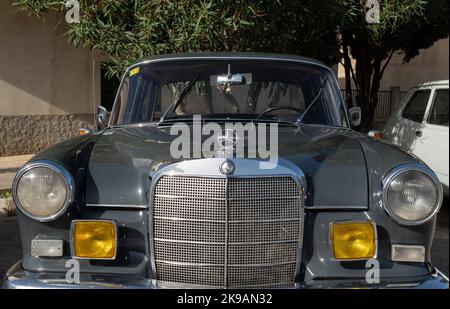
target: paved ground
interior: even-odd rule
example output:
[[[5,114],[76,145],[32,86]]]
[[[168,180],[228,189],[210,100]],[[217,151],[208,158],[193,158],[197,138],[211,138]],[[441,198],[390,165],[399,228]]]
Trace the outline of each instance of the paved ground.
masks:
[[[10,266],[18,260],[21,256],[21,250],[20,241],[17,223],[17,217],[0,218],[0,285],[4,274]],[[432,259],[434,264],[444,273],[448,276],[449,274],[449,201],[446,200],[438,216],[438,220],[432,252]]]
[[[448,198],[444,202],[438,215],[438,219],[436,228],[432,250],[432,260],[436,267],[448,276],[449,276],[449,212],[450,204]]]
[[[2,284],[4,274],[17,260],[21,259],[21,249],[19,233],[17,222],[17,216],[5,218],[0,218],[0,284]]]

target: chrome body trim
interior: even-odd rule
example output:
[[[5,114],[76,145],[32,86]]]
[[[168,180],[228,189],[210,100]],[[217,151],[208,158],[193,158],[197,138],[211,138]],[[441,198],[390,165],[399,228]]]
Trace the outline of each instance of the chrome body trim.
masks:
[[[270,263],[250,264],[229,264],[226,262],[222,264],[204,263],[198,263],[180,262],[161,260],[157,259],[159,260],[155,260],[158,262],[175,265],[197,266],[220,266],[224,267],[227,266],[248,267],[257,267],[272,266],[276,266],[289,264],[296,263],[296,261],[291,261],[275,263]]]
[[[327,206],[317,206],[311,205],[313,206],[304,205],[305,209],[312,210],[318,210],[316,211],[325,210],[359,210],[363,211],[367,210],[367,206],[331,206],[333,205]],[[148,209],[149,205],[122,204],[104,204],[86,203],[85,206],[88,207],[92,207],[115,208],[127,208],[144,209]],[[179,196],[159,195],[155,195],[158,197],[180,199],[184,197]],[[222,199],[209,197],[204,199],[213,200],[224,200]],[[291,199],[296,197],[285,197],[285,199]],[[237,199],[229,198],[230,202]],[[281,198],[275,198],[278,199],[283,199]]]
[[[273,241],[269,241],[265,242],[264,241],[258,242],[229,242],[229,244],[236,245],[243,245],[248,244],[252,245],[257,244],[277,244],[294,243],[298,242],[298,238],[294,240]],[[168,242],[188,243],[197,244],[224,244],[220,242],[212,242],[196,241],[178,240],[159,238],[154,238],[154,240]]]
[[[334,205],[324,206],[304,205],[305,209],[312,210],[359,210],[363,211],[367,210],[367,206],[332,206]],[[144,209],[148,209],[149,205],[122,204],[106,204],[86,203],[85,206],[88,207],[93,207],[116,208],[129,208]],[[172,198],[176,199],[179,198],[184,198],[180,196],[156,195],[157,197]],[[224,200],[222,199],[209,197],[204,199],[213,200]],[[296,197],[285,197],[285,199],[291,199]],[[232,201],[237,199],[230,198],[229,200]],[[281,198],[275,198],[280,200]]]
[[[230,223],[237,223],[258,222],[284,222],[297,221],[301,219],[301,218],[280,219],[276,219],[270,220],[272,219],[264,220],[218,220],[198,219],[181,218],[173,217],[166,217],[156,216],[153,218],[180,221],[188,221],[205,222]]]
[[[228,285],[228,257],[229,241],[228,236],[229,238],[229,227],[228,214],[229,202],[228,198],[230,197],[228,195],[229,193],[227,189],[225,191],[225,233],[224,237],[225,242],[224,247],[224,266],[223,264],[224,270],[224,286],[227,287]],[[222,171],[222,167],[225,163],[232,164],[234,173],[235,167],[231,160],[225,160],[222,164],[221,162],[219,169],[222,174],[227,175],[227,174]],[[228,188],[228,177],[225,182],[225,188]]]
[[[215,287],[197,285],[177,284],[140,277],[135,277],[127,275],[88,274],[80,273],[80,284],[66,282],[66,273],[37,273],[29,272],[23,269],[21,261],[17,261],[6,273],[3,288],[8,289],[117,289],[148,289],[171,288],[193,288],[198,289],[213,288]],[[391,278],[387,281],[383,281],[378,284],[367,284],[364,278],[354,278],[330,280],[318,280],[308,284],[292,283],[281,284],[283,288],[298,289],[325,288],[363,288],[367,289],[372,288],[406,288],[404,287],[419,289],[449,289],[449,282],[447,276],[434,267],[430,275],[419,278]],[[279,288],[281,285],[266,285],[270,288]]]
[[[204,200],[212,200],[224,201],[226,200],[231,201],[240,200],[238,201],[245,200],[253,200],[253,198],[222,198],[206,197],[202,197],[201,199]],[[183,199],[186,197],[182,196],[172,195],[159,194],[155,194],[156,197],[160,197],[174,199]],[[267,198],[267,200],[271,200],[290,199],[295,199],[299,197],[297,196],[286,196],[284,197],[271,197]],[[202,176],[190,175],[189,176],[197,177],[201,177]],[[191,199],[200,199],[195,197],[191,197]],[[265,177],[263,176],[253,176],[256,177]],[[234,178],[231,175],[230,178]],[[249,178],[253,178],[251,177],[246,177]],[[282,176],[284,175],[279,175]]]
[[[425,223],[434,217],[438,212],[442,204],[443,198],[443,189],[441,184],[438,178],[432,170],[425,166],[421,164],[415,163],[408,163],[399,165],[390,170],[382,179],[382,200],[383,208],[391,218],[401,225],[405,225],[409,226],[418,225]],[[390,209],[389,204],[387,200],[387,190],[392,181],[399,175],[403,173],[410,171],[417,171],[422,173],[429,177],[435,184],[438,192],[438,202],[433,212],[425,218],[421,220],[417,221],[408,221],[403,219],[399,217]]]
[[[70,253],[72,258],[82,260],[113,260],[116,258],[118,249],[118,233],[117,222],[112,220],[90,219],[82,219],[80,220],[72,220],[70,230]],[[115,235],[115,249],[114,254],[112,258],[91,258],[79,257],[75,255],[74,244],[74,225],[78,222],[110,222],[113,224]]]
[[[329,227],[329,249],[331,257],[330,259],[333,261],[347,262],[356,261],[361,261],[373,259],[377,259],[378,253],[378,238],[376,226],[375,222],[372,220],[345,220],[341,221],[336,221],[330,222]],[[334,254],[333,249],[331,228],[333,224],[344,224],[346,223],[371,223],[374,233],[374,241],[375,249],[374,254],[373,256],[369,258],[351,259],[339,259],[334,257]]]
[[[57,218],[66,212],[67,208],[71,205],[74,200],[75,188],[75,183],[73,178],[71,174],[61,165],[55,162],[46,160],[39,160],[24,165],[15,176],[13,181],[12,192],[14,202],[19,210],[24,214],[30,218],[37,221],[42,222],[46,222],[51,221]],[[17,187],[19,184],[22,176],[27,172],[34,168],[38,168],[40,167],[48,168],[62,176],[65,180],[67,191],[67,195],[66,200],[63,206],[54,214],[50,216],[45,217],[41,217],[30,214],[21,204],[18,198],[17,193]]]
[[[88,207],[96,207],[115,208],[133,208],[142,209],[146,209],[150,206],[146,205],[142,205],[126,204],[101,204],[89,203],[84,204]]]
[[[309,210],[352,210],[356,210],[367,211],[368,207],[369,206],[336,206],[332,205],[318,206],[311,206],[305,205],[305,208]]]
[[[299,279],[301,263],[301,255],[303,244],[304,206],[306,187],[306,179],[302,170],[288,160],[279,158],[277,166],[273,169],[259,169],[260,160],[256,159],[224,158],[209,158],[183,161],[169,165],[155,172],[148,174],[151,180],[150,199],[149,240],[150,238],[150,261],[152,278],[156,280],[157,276],[155,249],[155,241],[163,241],[184,243],[199,244],[224,245],[222,242],[210,242],[163,239],[154,237],[154,218],[154,199],[161,195],[155,194],[156,185],[161,178],[165,176],[175,176],[225,179],[228,188],[228,179],[241,178],[250,178],[290,177],[297,185],[299,193],[294,199],[299,199],[300,207],[299,217],[295,219],[299,221],[299,238],[294,240],[269,242],[229,242],[228,237],[228,224],[236,222],[234,221],[228,221],[228,215],[225,216],[225,221],[221,220],[220,222],[225,223],[225,249],[230,245],[266,244],[291,243],[299,243],[294,278]],[[224,161],[230,161],[234,164],[235,168],[233,175],[223,175],[220,171],[220,167]],[[233,266],[228,264],[227,258],[228,254],[225,254],[224,273],[225,278],[227,278],[227,266]],[[225,198],[217,198],[217,200],[225,201],[226,205],[233,200],[225,196]],[[263,172],[263,174],[256,174],[255,171]],[[225,207],[225,211],[228,211],[228,207]],[[217,263],[213,266],[220,266]],[[218,220],[212,220],[213,223]],[[294,219],[285,221],[293,221]]]

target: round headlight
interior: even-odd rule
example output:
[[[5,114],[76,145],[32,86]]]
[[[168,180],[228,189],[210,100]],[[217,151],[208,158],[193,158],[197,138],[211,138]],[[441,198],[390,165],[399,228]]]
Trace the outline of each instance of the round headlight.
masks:
[[[65,169],[56,164],[50,163],[32,163],[23,168],[17,175],[14,184],[14,197],[17,206],[21,209],[23,213],[32,218],[41,221],[48,221],[54,219],[62,213],[71,201],[72,187],[72,179]]]
[[[422,224],[432,218],[434,214],[438,211],[442,201],[442,188],[436,176],[429,170],[422,166],[410,165],[405,165],[396,168],[388,174],[383,183],[384,188],[383,199],[386,210],[395,220],[401,224],[410,225]]]

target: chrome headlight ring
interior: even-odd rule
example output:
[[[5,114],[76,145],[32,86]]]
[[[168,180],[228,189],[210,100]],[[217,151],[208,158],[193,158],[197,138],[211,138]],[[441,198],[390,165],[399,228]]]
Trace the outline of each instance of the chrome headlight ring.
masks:
[[[64,167],[57,163],[52,161],[43,160],[29,163],[22,167],[16,175],[13,182],[13,186],[12,190],[14,203],[21,212],[32,219],[41,222],[46,222],[51,221],[57,218],[63,214],[67,209],[74,199],[74,192],[75,184],[74,180],[72,176]],[[46,216],[38,216],[34,215],[27,210],[21,203],[18,197],[18,187],[23,176],[28,172],[36,168],[47,168],[61,176],[64,180],[67,192],[67,195],[63,204],[58,211],[50,215]]]
[[[438,178],[433,171],[424,165],[420,164],[409,163],[399,165],[390,170],[382,179],[382,199],[383,207],[390,217],[394,219],[398,223],[402,225],[412,226],[421,224],[425,223],[431,219],[436,215],[440,208],[442,204],[443,196],[443,191],[442,186]],[[393,180],[404,173],[411,172],[412,171],[421,173],[429,178],[433,183],[436,190],[437,195],[435,204],[433,205],[433,209],[428,215],[421,219],[412,221],[402,218],[396,214],[392,208],[392,205],[389,205],[388,196],[388,191]]]

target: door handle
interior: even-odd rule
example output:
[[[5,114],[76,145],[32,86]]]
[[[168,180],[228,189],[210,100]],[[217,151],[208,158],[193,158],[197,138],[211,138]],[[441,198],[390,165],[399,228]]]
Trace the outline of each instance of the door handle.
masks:
[[[415,133],[416,136],[418,137],[422,137],[423,132],[419,130],[418,129]]]

